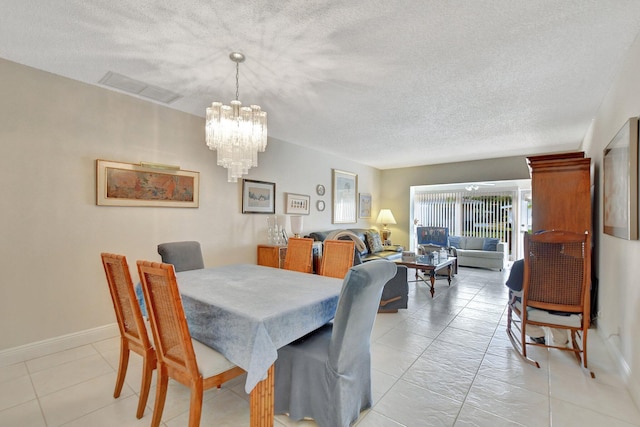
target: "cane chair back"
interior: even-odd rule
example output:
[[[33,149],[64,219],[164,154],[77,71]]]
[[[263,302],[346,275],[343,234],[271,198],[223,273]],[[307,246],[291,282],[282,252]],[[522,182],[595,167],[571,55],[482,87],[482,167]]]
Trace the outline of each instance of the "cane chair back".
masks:
[[[573,352],[587,370],[587,334],[590,322],[590,237],[588,233],[578,233],[554,230],[532,235],[525,233],[524,248],[525,252],[523,284],[521,302],[514,299],[509,303],[507,331],[512,342],[524,358],[538,366],[537,362],[527,358],[527,346],[545,346]],[[527,342],[525,331],[527,325],[532,325],[569,330],[571,338],[569,347]],[[518,335],[514,334],[513,326],[519,327]],[[518,322],[514,321],[513,314],[519,318]]]
[[[157,427],[160,423],[167,392],[168,378],[172,378],[191,389],[191,397],[189,427],[199,426],[202,407],[203,390],[215,387],[220,387],[222,383],[244,373],[242,369],[234,365],[221,354],[209,347],[192,339],[188,327],[178,287],[173,265],[146,261],[138,261],[137,265],[142,285],[152,331],[156,343],[158,359],[158,385],[156,391],[156,398],[151,426]]]
[[[156,366],[156,355],[148,335],[145,323],[137,300],[128,265],[125,256],[107,253],[102,253],[101,257],[120,333],[120,354],[118,371],[114,393],[114,398],[119,397],[125,380],[127,370],[130,351],[137,353],[143,357],[143,372],[139,399],[136,416],[141,419],[145,409],[151,383],[152,373]]]
[[[312,258],[313,244],[314,240],[310,238],[289,238],[288,241],[284,264],[284,269],[308,273],[312,273]]]
[[[349,269],[353,266],[355,246],[355,242],[351,240],[325,240],[323,246],[323,252],[320,270],[320,275],[337,278],[344,279]]]

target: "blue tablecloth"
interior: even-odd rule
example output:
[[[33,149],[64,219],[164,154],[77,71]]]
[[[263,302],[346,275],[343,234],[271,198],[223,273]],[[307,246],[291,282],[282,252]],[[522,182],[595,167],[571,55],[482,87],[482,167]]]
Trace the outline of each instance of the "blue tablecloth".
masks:
[[[269,368],[277,358],[277,349],[299,338],[325,324],[334,317],[343,280],[255,265],[229,265],[212,268],[179,272],[176,276],[191,334],[193,338],[217,350],[234,363],[248,372],[245,389],[248,394],[260,380],[265,378]]]

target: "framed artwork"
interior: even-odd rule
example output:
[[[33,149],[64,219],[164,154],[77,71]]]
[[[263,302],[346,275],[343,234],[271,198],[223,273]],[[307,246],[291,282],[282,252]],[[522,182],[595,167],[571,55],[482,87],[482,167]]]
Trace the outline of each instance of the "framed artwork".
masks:
[[[372,197],[370,193],[359,193],[359,218],[371,218],[371,207]]]
[[[333,213],[332,223],[336,224],[345,223],[357,223],[357,174],[333,169],[332,174],[333,204],[332,203]]]
[[[289,193],[285,193],[285,214],[302,214],[306,215],[310,214],[310,195],[305,195]]]
[[[199,207],[199,172],[180,170],[179,166],[173,166],[150,163],[135,164],[96,159],[96,204],[102,206],[135,206],[158,207]]]
[[[243,179],[242,190],[242,213],[258,213],[275,214],[275,183]]]
[[[629,119],[603,151],[603,225],[604,233],[617,237],[629,240],[638,240],[638,117]]]

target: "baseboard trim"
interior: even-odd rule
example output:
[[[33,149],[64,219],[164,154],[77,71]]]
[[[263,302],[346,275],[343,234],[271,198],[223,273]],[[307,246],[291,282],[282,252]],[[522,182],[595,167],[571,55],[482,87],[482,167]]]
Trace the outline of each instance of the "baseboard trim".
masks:
[[[43,356],[99,341],[105,339],[116,337],[120,334],[116,323],[95,328],[44,340],[0,351],[0,367],[6,366]]]
[[[603,341],[607,350],[613,361],[616,368],[627,388],[632,399],[639,408],[640,406],[640,384],[634,382],[631,370],[629,366],[618,348],[613,341],[618,335],[606,336],[608,329],[606,324],[600,319],[598,319],[598,326],[596,330]]]

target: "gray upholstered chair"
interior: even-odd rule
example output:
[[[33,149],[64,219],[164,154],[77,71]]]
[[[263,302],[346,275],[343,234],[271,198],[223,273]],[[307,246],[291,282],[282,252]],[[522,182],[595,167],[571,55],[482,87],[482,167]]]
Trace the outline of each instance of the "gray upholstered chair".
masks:
[[[196,241],[182,241],[178,242],[162,243],[157,246],[158,253],[160,254],[163,263],[174,264],[175,273],[188,270],[204,269],[204,263],[200,243]]]
[[[278,357],[275,363],[275,414],[288,413],[291,419],[300,420],[307,416],[313,418],[320,427],[349,427],[359,416],[360,412],[372,405],[370,338],[383,287],[396,272],[396,265],[391,261],[379,260],[365,263],[351,268],[344,279],[335,317],[333,322],[278,350]]]
[[[397,272],[386,284],[383,289],[382,295],[379,306],[378,312],[383,313],[394,313],[398,311],[398,309],[406,309],[408,304],[408,267],[401,265],[397,265]]]

